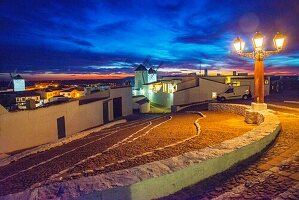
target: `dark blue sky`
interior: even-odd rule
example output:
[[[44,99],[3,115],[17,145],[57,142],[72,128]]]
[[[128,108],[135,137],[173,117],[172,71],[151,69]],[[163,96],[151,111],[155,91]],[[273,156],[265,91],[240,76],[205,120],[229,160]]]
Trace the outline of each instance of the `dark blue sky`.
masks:
[[[133,73],[132,64],[140,62],[149,54],[153,59],[152,64],[158,64],[162,59],[165,63],[160,70],[161,72],[192,71],[199,69],[199,64],[215,72],[228,72],[234,70],[252,71],[253,61],[243,59],[231,54],[232,47],[231,43],[236,36],[241,36],[246,42],[246,50],[253,50],[250,39],[255,31],[260,31],[265,35],[268,49],[274,48],[272,40],[277,30],[287,35],[288,41],[285,52],[266,60],[266,72],[271,73],[299,73],[299,0],[253,0],[249,1],[211,0],[190,1],[144,0],[135,1],[125,0],[99,0],[95,1],[89,0],[60,0],[56,1],[50,0],[22,1],[0,0],[0,73],[13,72],[16,68],[19,73],[24,72],[34,74],[83,74],[87,73],[114,74],[124,75]]]

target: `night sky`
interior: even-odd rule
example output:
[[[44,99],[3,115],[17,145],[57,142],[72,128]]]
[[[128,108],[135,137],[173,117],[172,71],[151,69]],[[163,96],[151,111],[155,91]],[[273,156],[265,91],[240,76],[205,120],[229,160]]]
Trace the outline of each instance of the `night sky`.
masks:
[[[202,69],[207,68],[213,73],[230,73],[234,70],[252,73],[253,69],[253,61],[232,54],[232,42],[235,37],[240,36],[246,41],[246,50],[251,51],[252,47],[251,38],[256,31],[261,31],[266,37],[267,49],[274,49],[272,39],[277,31],[287,35],[287,44],[285,52],[267,59],[265,63],[267,74],[299,74],[299,0],[249,0],[245,1],[213,0],[178,1],[172,0],[138,0],[110,0],[104,1],[80,0],[34,0],[0,0],[0,79],[4,79],[4,74],[9,72],[26,73],[28,79],[45,78],[49,79],[78,78],[116,78],[125,77],[134,73],[133,65],[141,62],[150,54],[154,66],[164,60],[164,65],[159,69],[160,73],[186,73],[198,71],[201,62]]]

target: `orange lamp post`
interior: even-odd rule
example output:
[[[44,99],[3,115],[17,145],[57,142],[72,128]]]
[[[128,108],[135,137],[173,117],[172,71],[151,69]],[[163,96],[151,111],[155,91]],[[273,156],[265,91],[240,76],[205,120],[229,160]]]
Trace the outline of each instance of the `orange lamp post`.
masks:
[[[255,59],[254,76],[254,97],[257,104],[263,104],[264,102],[264,58],[280,52],[283,48],[285,41],[285,36],[280,33],[276,34],[273,40],[276,50],[272,51],[268,51],[264,50],[263,45],[264,47],[264,37],[260,32],[256,32],[252,39],[254,48],[254,51],[252,52],[247,53],[243,52],[245,46],[245,42],[240,38],[239,37],[234,40],[233,45],[235,49],[237,54],[241,56],[250,58]]]

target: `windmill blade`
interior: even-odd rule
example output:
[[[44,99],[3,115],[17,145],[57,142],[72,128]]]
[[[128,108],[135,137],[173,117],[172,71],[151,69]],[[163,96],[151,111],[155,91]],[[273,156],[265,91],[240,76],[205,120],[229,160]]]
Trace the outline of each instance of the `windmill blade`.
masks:
[[[149,64],[151,60],[151,56],[149,54],[145,59],[143,63],[143,65],[147,67]]]
[[[12,73],[8,73],[10,74],[10,78],[11,78],[9,83],[7,87],[9,88],[13,80],[14,75]]]
[[[7,87],[9,88],[12,82],[12,79],[11,79]]]
[[[157,66],[156,71],[164,64],[164,61],[161,61],[159,65]]]

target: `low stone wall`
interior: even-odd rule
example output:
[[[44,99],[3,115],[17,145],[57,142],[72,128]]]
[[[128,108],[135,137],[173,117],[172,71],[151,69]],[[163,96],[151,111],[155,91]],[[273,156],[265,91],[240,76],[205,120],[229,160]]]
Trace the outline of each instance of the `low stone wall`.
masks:
[[[246,110],[250,108],[249,106],[237,104],[233,104],[219,103],[209,103],[208,110],[213,111],[227,112],[234,113],[240,115],[245,116]]]
[[[260,124],[264,121],[264,117],[262,113],[261,112],[253,111],[250,108],[250,106],[242,105],[238,104],[234,104],[216,103],[211,103],[210,102],[208,110],[213,111],[228,112],[244,116],[245,117],[244,121],[251,124]]]
[[[264,117],[259,117],[260,122],[258,126],[244,134],[240,136],[213,146],[196,151],[185,153],[181,155],[167,159],[153,162],[131,168],[88,177],[84,177],[70,181],[58,182],[43,186],[38,186],[16,194],[6,196],[1,199],[46,199],[49,197],[63,199],[71,199],[75,198],[84,199],[134,199],[138,200],[158,198],[164,196],[177,192],[183,188],[194,184],[205,179],[229,169],[240,162],[260,152],[270,144],[277,136],[281,128],[280,122],[276,116],[266,111],[263,111],[258,114]],[[209,106],[210,110],[230,112],[245,115],[247,107],[242,105],[220,104],[214,103]]]

